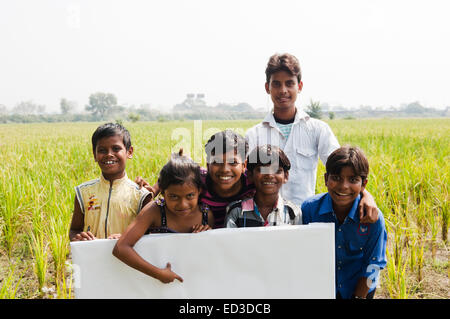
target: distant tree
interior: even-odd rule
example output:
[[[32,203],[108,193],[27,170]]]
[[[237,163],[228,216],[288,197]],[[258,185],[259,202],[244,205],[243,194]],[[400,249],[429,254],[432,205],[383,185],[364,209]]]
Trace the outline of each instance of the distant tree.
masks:
[[[72,113],[76,106],[76,102],[67,100],[68,99],[63,98],[62,97],[60,101],[60,105],[61,113],[64,114]]]
[[[140,120],[140,115],[135,113],[129,113],[128,118],[130,121],[134,123]]]
[[[311,98],[309,106],[308,104],[306,112],[309,116],[313,118],[320,119],[322,116],[322,112],[320,104],[320,102],[318,101],[314,102]]]
[[[406,105],[405,110],[406,113],[422,113],[426,112],[426,108],[421,105],[418,101],[414,102],[413,102]]]
[[[31,101],[23,101],[19,103],[13,108],[12,113],[17,114],[25,115],[38,114],[43,114],[45,111],[46,106],[44,105],[38,105]]]
[[[249,103],[241,102],[233,107],[233,110],[237,112],[253,112],[254,110],[251,105],[247,104]]]
[[[89,96],[89,105],[85,106],[86,111],[92,112],[93,115],[102,119],[106,117],[104,116],[113,108],[117,107],[117,99],[114,94],[110,93],[97,92]]]
[[[331,111],[330,111],[328,115],[330,120],[333,120],[335,117],[335,113]]]

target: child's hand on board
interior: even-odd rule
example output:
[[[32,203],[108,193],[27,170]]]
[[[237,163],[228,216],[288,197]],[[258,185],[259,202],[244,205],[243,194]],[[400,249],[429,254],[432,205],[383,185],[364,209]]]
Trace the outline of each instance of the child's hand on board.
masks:
[[[94,240],[96,239],[94,235],[89,231],[85,232],[81,232],[75,235],[72,239],[72,241],[83,241]]]
[[[162,269],[161,270],[158,275],[157,278],[158,279],[163,283],[170,283],[177,279],[181,282],[183,282],[183,279],[178,275],[171,270],[171,264],[169,263],[167,263],[166,268]]]
[[[111,234],[110,237],[109,235],[107,239],[119,239],[121,236],[121,234],[119,233],[115,234]]]
[[[194,225],[192,229],[192,233],[198,233],[204,231],[211,230],[211,227],[209,225],[205,225],[198,224]]]

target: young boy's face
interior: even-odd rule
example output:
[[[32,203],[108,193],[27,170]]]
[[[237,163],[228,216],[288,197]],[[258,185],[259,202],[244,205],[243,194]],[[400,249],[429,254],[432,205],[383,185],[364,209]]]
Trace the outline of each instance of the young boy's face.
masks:
[[[233,151],[227,152],[229,153],[218,155],[212,155],[211,158],[210,163],[207,164],[208,172],[211,179],[215,186],[215,190],[220,194],[217,195],[222,195],[230,193],[240,189],[241,185],[240,180],[241,176],[245,171],[245,163],[240,156]]]
[[[114,136],[106,137],[100,139],[97,143],[94,154],[95,161],[98,163],[103,174],[104,178],[111,181],[115,179],[122,178],[125,174],[125,168],[127,159],[132,158],[133,148],[131,147],[127,151],[123,142],[123,138],[119,134]]]
[[[341,170],[340,174],[331,174],[325,173],[325,183],[328,189],[328,192],[330,195],[334,204],[338,207],[346,208],[351,206],[356,198],[365,187],[367,183],[367,178],[363,181],[361,176],[356,175],[352,167],[348,166],[344,166]]]
[[[274,195],[278,193],[283,184],[287,183],[288,177],[288,171],[284,171],[282,167],[277,164],[271,164],[273,165],[257,166],[249,175],[250,180],[252,180],[256,188],[256,192],[265,195]]]
[[[270,82],[265,84],[266,93],[270,94],[274,105],[274,111],[283,110],[294,108],[298,93],[301,91],[303,83],[302,84],[301,80],[299,84],[297,77],[285,71],[280,71],[271,75]]]

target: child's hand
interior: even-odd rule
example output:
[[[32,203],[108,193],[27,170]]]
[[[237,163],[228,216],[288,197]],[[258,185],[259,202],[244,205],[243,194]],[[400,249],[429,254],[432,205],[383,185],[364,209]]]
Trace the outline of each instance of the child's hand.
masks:
[[[94,235],[89,231],[85,232],[81,232],[75,235],[72,239],[72,241],[81,241],[94,240],[96,239]]]
[[[135,180],[135,183],[138,184],[139,188],[145,187],[143,188],[147,189],[151,194],[152,192],[152,197],[154,197],[156,193],[157,195],[157,190],[152,187],[149,183],[140,176],[137,176]]]
[[[149,183],[142,178],[141,176],[137,176],[134,182],[137,184],[138,184],[139,188],[146,187],[144,188],[150,187]]]
[[[365,190],[362,197],[361,198],[358,208],[360,217],[360,222],[363,223],[375,223],[378,219],[379,218],[378,213],[378,209],[374,200],[373,196]]]
[[[166,268],[162,269],[161,270],[158,275],[157,278],[158,279],[163,283],[168,283],[172,282],[176,279],[177,279],[181,282],[183,282],[183,279],[178,275],[171,270],[171,264],[169,263],[167,263]]]
[[[192,233],[198,233],[204,231],[211,230],[211,227],[209,225],[205,225],[198,224],[194,225],[192,229]]]
[[[119,239],[121,236],[121,234],[119,233],[115,234],[111,234],[110,237],[109,235],[107,239]]]

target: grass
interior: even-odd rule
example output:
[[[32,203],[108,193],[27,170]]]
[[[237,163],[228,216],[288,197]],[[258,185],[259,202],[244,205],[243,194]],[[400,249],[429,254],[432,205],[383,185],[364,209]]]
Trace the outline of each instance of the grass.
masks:
[[[341,144],[349,144],[361,147],[369,158],[370,174],[367,189],[374,197],[385,218],[388,235],[388,265],[381,273],[381,281],[375,297],[388,298],[449,298],[448,229],[449,225],[450,119],[404,119],[358,120],[347,119],[328,122]],[[99,176],[99,170],[93,159],[90,141],[91,135],[99,123],[58,123],[54,124],[0,125],[0,243],[0,298],[72,298],[72,270],[66,264],[70,259],[68,234],[74,201],[74,186]],[[193,122],[160,122],[124,123],[131,133],[134,149],[133,159],[127,163],[127,175],[133,179],[140,174],[151,183],[156,182],[159,170],[169,158],[169,154],[182,146],[198,161],[205,165],[202,148],[209,136],[216,131],[230,128],[242,133],[259,121],[219,121]],[[319,163],[316,193],[326,191],[323,181],[324,166]]]

